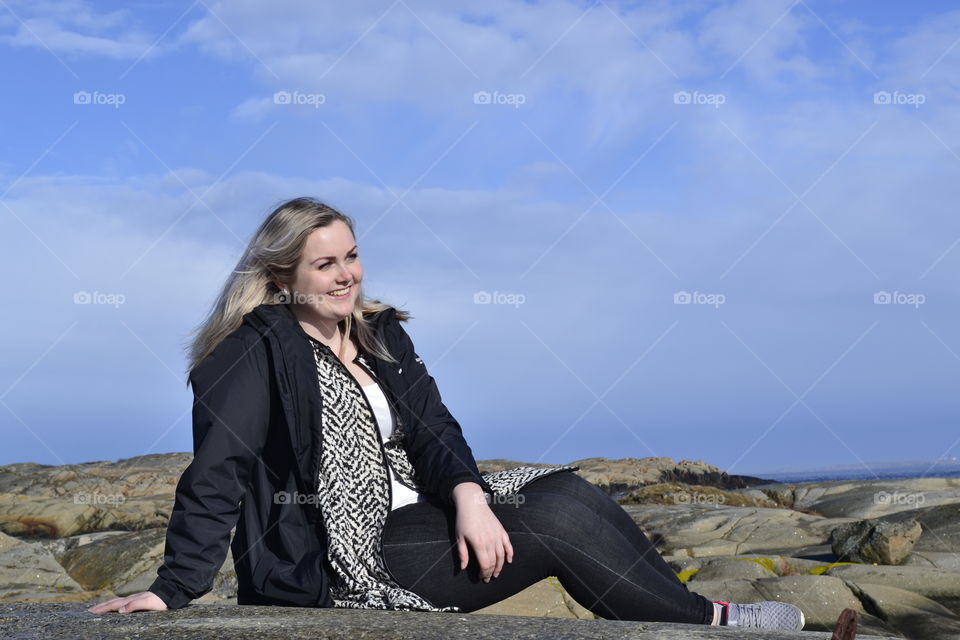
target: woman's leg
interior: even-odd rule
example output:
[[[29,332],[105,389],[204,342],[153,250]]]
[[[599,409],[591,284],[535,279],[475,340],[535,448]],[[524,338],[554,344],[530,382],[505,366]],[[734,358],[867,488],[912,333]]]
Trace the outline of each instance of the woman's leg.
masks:
[[[664,576],[681,584],[675,573],[657,551],[646,535],[623,508],[623,507],[601,489],[573,472],[558,472],[537,479],[527,485],[524,490],[540,491],[567,495],[580,501],[606,518],[638,549],[645,560]]]
[[[505,563],[499,576],[484,584],[471,548],[468,568],[460,572],[456,546],[454,509],[432,501],[411,504],[391,512],[384,529],[384,560],[397,582],[438,606],[459,606],[465,611],[474,611],[507,598],[546,577],[555,575],[575,600],[599,616],[609,619],[659,621],[709,624],[713,615],[712,602],[690,591],[670,572],[666,576],[655,561],[664,562],[632,521],[636,536],[607,504],[624,511],[600,490],[592,494],[570,480],[549,479],[573,473],[563,472],[533,481],[518,494],[514,503],[495,502],[490,505],[510,537],[514,552],[514,563]]]

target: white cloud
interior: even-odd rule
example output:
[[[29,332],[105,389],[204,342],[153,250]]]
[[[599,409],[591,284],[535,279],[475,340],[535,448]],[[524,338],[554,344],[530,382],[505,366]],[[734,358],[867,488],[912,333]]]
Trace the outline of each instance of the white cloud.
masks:
[[[15,20],[3,23],[12,32],[0,35],[0,41],[12,47],[28,47],[50,50],[57,54],[110,58],[120,60],[133,59],[157,54],[160,50],[150,47],[156,38],[142,31],[129,10],[125,10],[102,13],[95,10],[86,2],[79,0],[57,0],[34,2],[12,2],[13,9],[16,13]]]

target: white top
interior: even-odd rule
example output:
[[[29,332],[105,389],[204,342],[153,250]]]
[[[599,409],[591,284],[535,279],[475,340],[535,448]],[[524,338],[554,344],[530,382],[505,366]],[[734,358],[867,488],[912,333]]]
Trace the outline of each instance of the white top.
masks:
[[[370,384],[361,386],[371,405],[383,440],[385,442],[393,431],[394,423],[388,401],[378,383],[374,382]],[[390,477],[392,489],[392,500],[391,511],[411,503],[426,501],[426,496],[406,486],[398,480],[394,471],[390,466]]]

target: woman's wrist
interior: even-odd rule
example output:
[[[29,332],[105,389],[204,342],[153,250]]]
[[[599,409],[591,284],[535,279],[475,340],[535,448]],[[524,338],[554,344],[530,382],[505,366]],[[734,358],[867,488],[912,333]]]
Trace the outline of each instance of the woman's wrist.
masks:
[[[480,484],[470,481],[466,481],[456,484],[452,491],[453,501],[457,507],[468,506],[486,505],[487,503],[485,494]]]

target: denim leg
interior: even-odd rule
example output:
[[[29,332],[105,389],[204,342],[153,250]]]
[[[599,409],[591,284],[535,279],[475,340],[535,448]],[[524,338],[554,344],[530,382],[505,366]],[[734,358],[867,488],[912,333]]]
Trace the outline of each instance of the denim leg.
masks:
[[[484,584],[472,548],[468,567],[461,572],[456,547],[455,510],[433,500],[411,504],[391,512],[385,526],[383,553],[388,568],[398,583],[438,606],[458,606],[468,612],[494,604],[549,576],[556,576],[570,595],[583,606],[605,619],[660,621],[708,624],[712,617],[713,607],[709,600],[687,589],[666,566],[667,574],[655,562],[666,565],[644,535],[619,505],[598,489],[569,472],[561,472],[529,483],[511,503],[492,502],[491,507],[510,537],[515,561],[505,564],[499,576]],[[572,475],[576,480],[559,477]]]
[[[661,556],[646,535],[619,503],[608,495],[601,489],[572,472],[558,472],[532,481],[520,492],[531,491],[555,493],[569,496],[578,500],[605,518],[640,551],[645,560],[664,576],[681,584],[675,573]]]

